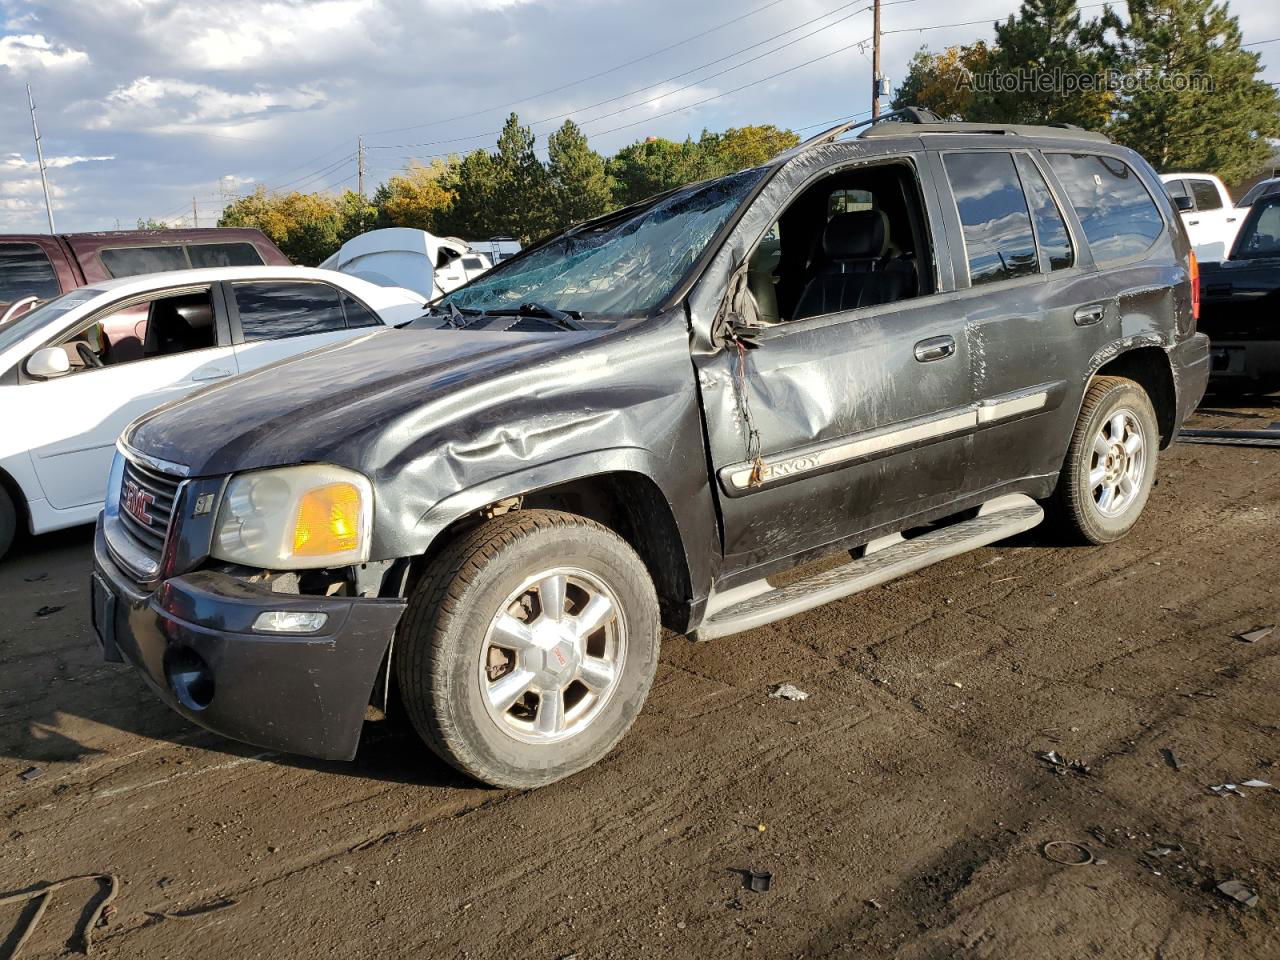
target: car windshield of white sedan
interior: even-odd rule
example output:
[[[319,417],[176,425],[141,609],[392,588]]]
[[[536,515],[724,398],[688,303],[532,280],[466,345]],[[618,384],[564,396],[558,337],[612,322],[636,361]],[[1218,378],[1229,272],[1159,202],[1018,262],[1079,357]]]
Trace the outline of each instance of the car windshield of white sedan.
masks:
[[[523,304],[536,304],[563,311],[621,316],[643,313],[660,303],[704,252],[709,242],[763,175],[762,169],[752,169],[675,192],[635,211],[570,230],[523,257],[504,263],[442,300],[462,310],[495,310],[516,308]]]
[[[21,315],[0,327],[0,352],[7,350],[41,328],[58,320],[61,316],[85,303],[104,292],[100,289],[86,287],[71,291]]]

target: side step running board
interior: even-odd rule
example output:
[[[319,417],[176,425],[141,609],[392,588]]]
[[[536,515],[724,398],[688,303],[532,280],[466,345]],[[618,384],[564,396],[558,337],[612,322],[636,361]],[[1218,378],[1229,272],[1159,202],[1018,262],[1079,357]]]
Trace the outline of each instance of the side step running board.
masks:
[[[758,627],[814,608],[834,600],[874,587],[933,564],[1031,529],[1043,521],[1043,510],[1029,497],[1012,494],[984,503],[977,516],[906,540],[899,533],[870,542],[861,558],[781,587],[774,587],[762,579],[710,597],[707,615],[693,635],[699,641],[715,639]]]

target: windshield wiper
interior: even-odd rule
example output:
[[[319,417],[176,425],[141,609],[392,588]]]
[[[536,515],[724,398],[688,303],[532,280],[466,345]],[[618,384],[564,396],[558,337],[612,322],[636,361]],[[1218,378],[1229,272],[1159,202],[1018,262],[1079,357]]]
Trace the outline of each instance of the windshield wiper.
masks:
[[[395,329],[402,329],[426,317],[432,317],[443,316],[447,325],[455,329],[461,329],[471,322],[468,317],[482,316],[484,311],[466,308],[461,310],[452,302],[448,302],[446,311],[435,305],[428,306],[423,315],[395,325]]]
[[[587,329],[582,323],[582,314],[577,311],[566,311],[534,302],[522,303],[518,308],[495,309],[483,311],[491,316],[512,316],[535,317],[547,319],[571,331],[582,331]]]

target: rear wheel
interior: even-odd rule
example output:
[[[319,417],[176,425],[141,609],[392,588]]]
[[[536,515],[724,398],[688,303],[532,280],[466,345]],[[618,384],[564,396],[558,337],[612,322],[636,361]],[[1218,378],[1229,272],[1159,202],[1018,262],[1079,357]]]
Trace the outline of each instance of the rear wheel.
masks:
[[[0,558],[3,558],[11,546],[16,535],[17,527],[17,513],[15,505],[8,492],[4,487],[0,485]]]
[[[1096,378],[1087,391],[1062,471],[1056,495],[1059,518],[1070,532],[1092,544],[1109,543],[1125,535],[1137,521],[1147,501],[1155,477],[1160,436],[1154,409],[1146,392],[1136,382],[1120,377],[1105,376]]]
[[[413,593],[396,641],[396,672],[402,696],[414,728],[440,757],[472,777],[495,786],[529,788],[552,782],[594,764],[612,748],[633,722],[649,690],[658,658],[659,615],[655,591],[643,563],[626,542],[602,525],[570,513],[524,510],[489,520],[463,535],[432,562]]]

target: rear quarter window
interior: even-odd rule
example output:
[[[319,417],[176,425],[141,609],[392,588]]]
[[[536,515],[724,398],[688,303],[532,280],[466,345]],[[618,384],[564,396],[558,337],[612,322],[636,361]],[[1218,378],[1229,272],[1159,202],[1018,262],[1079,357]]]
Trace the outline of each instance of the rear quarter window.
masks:
[[[972,286],[1038,273],[1039,263],[1028,207],[1012,156],[1008,153],[958,153],[945,155],[945,164],[962,227]]]
[[[26,243],[2,243],[0,247],[0,303],[11,303],[29,296],[34,296],[41,300],[47,300],[58,296],[61,292],[55,271],[48,257],[38,245]]]
[[[1156,204],[1135,171],[1121,159],[1089,154],[1045,154],[1082,224],[1087,241],[1096,263],[1105,265],[1138,256],[1150,249],[1165,228],[1164,220]]]
[[[111,278],[127,277],[150,273],[188,269],[188,263],[183,247],[179,245],[166,245],[162,246],[141,246],[104,249],[98,253],[101,261]]]
[[[263,265],[264,261],[254,245],[246,242],[227,243],[190,244],[187,248],[192,267],[201,268],[209,267],[252,266]]]

